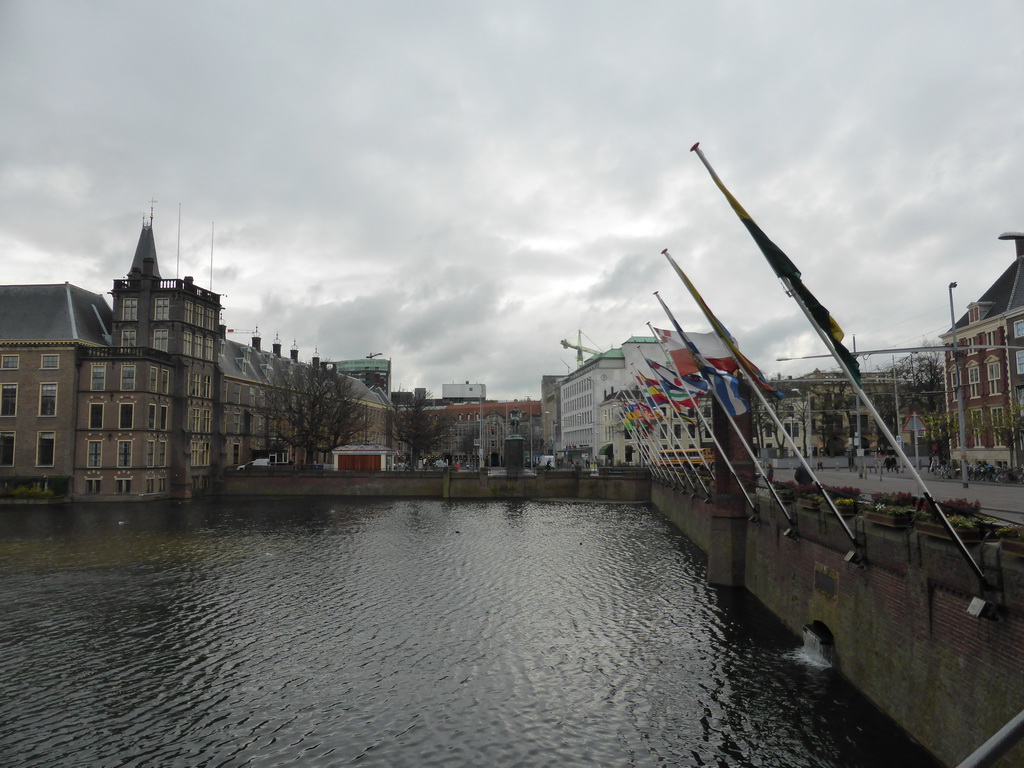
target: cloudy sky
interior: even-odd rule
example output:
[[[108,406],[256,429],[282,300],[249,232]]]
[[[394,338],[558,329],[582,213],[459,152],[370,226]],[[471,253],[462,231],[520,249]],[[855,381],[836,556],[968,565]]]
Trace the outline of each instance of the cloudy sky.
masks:
[[[1024,229],[1024,6],[1018,0],[824,3],[819,0],[774,2],[428,1],[195,2],[0,0],[0,262],[3,284],[68,282],[103,293],[128,270],[150,199],[156,199],[154,229],[163,277],[194,275],[199,284],[224,294],[224,323],[299,347],[301,357],[356,358],[379,352],[393,361],[394,384],[440,391],[446,381],[483,381],[492,397],[538,397],[540,376],[575,368],[575,352],[558,344],[582,331],[585,345],[606,350],[667,321],[652,293],[659,290],[688,331],[707,328],[660,253],[668,247],[747,354],[768,373],[799,374],[819,363],[775,361],[824,351],[689,147],[697,140],[726,185],[803,272],[805,281],[862,350],[917,345],[949,328],[948,282],[955,281],[958,316],[1012,262],[1014,250],[997,235]]]

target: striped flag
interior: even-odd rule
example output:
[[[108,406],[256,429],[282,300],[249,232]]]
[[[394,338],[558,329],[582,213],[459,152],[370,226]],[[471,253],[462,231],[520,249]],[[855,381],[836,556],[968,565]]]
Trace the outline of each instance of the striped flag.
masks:
[[[856,359],[842,343],[844,334],[839,325],[827,310],[803,284],[801,273],[789,258],[760,228],[726,188],[701,151],[698,142],[691,147],[705,166],[714,181],[755,241],[778,278],[787,282],[822,332],[829,337],[836,353],[848,369],[859,386],[861,382],[859,365]]]

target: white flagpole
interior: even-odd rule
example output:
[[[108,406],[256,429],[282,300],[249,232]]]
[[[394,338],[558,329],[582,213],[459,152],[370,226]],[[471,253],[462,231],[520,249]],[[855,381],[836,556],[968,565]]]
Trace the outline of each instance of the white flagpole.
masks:
[[[738,473],[733,466],[720,442],[714,432],[712,425],[708,424],[706,419],[701,411],[698,403],[694,408],[694,410],[699,422],[699,428],[703,428],[706,433],[710,436],[717,449],[718,456],[721,456],[728,469],[738,485],[743,489],[743,485],[739,477]],[[647,324],[652,334],[658,342],[667,362],[672,360],[665,345],[654,331],[649,322]],[[679,326],[660,297],[656,292],[655,294],[678,331]],[[732,419],[723,405],[722,408],[733,427],[744,443],[742,436],[738,431],[738,427]],[[786,516],[788,521],[795,525],[795,520],[789,515],[781,501],[776,493],[776,497]],[[714,389],[713,385],[709,383],[709,388],[712,392],[712,396],[721,401]],[[686,388],[685,380],[683,376],[679,374],[681,385]],[[759,510],[752,504],[752,508],[755,513],[759,515]],[[750,503],[749,495],[748,498],[748,503]],[[745,488],[744,492],[746,496]]]
[[[932,496],[924,481],[884,422],[836,348],[832,340],[821,327],[813,316],[800,295],[794,288],[790,278],[776,272],[788,295],[794,299],[851,384],[860,401],[871,415],[880,431],[897,453],[910,472],[932,512],[940,519],[948,534],[979,579],[982,590],[992,589],[982,569],[971,555],[942,509]],[[742,220],[745,215],[750,223],[754,222],[738,202],[726,188],[700,149],[698,143],[691,147],[711,176],[715,183],[726,197],[734,211]]]
[[[825,499],[834,515],[859,553],[859,546],[855,535],[838,509],[831,496],[817,477],[804,456],[787,431],[774,410],[769,404],[754,376],[747,370],[733,350],[733,345],[723,338],[724,344],[734,360],[772,420],[778,432],[782,434],[787,446],[794,452],[802,466],[808,473],[819,492]],[[719,323],[714,322],[691,282],[666,249],[663,253],[682,279],[684,284],[704,314],[714,333],[721,338],[718,328]]]
[[[724,456],[725,452],[714,433],[714,431],[708,423],[699,407],[699,402],[693,409],[699,423],[698,430],[703,428],[704,432],[708,434],[718,450],[719,455]],[[649,321],[647,325],[662,351],[665,360],[671,364],[671,358],[665,345],[654,330]],[[684,377],[676,372],[679,375],[681,387],[689,393],[690,391],[686,385]],[[714,476],[713,470],[707,464],[702,455],[702,461],[706,469]],[[699,393],[691,393],[696,401]],[[695,441],[695,446],[699,448],[699,446]],[[727,465],[731,470],[731,465]]]
[[[691,472],[696,478],[706,499],[710,500],[711,494],[699,473],[694,463],[686,453],[681,441],[675,437],[672,419],[666,425],[666,439],[678,450],[682,452],[682,456],[686,466],[689,466]],[[636,375],[639,376],[639,372],[635,365],[630,364]],[[674,413],[675,409],[670,400],[669,409],[670,413]],[[688,438],[692,444],[693,442],[689,434],[688,430],[685,430]],[[683,473],[689,483],[692,485],[689,480],[689,474],[684,472]],[[706,463],[701,455],[702,462],[706,469]],[[700,449],[694,443],[693,447]]]
[[[635,442],[642,456],[651,468],[653,473],[657,475],[666,482],[674,486],[677,484],[678,478],[675,473],[670,473],[659,459],[655,459],[648,436],[642,434],[635,424],[632,428],[635,436]],[[634,405],[638,405],[636,401],[628,390],[623,390],[623,394]],[[651,426],[648,421],[644,418],[644,425]]]
[[[722,410],[754,465],[760,466],[757,458],[742,432],[729,411],[708,375],[701,370],[701,376],[709,383],[709,389],[714,397],[719,403]],[[702,369],[711,367],[709,363],[697,352],[686,334],[681,328],[658,292],[654,294],[690,351],[698,365]],[[756,504],[751,498],[726,454],[719,445],[719,454],[726,463],[749,505],[755,514],[759,514]],[[776,499],[790,523],[794,522],[774,487],[769,484],[769,489]]]

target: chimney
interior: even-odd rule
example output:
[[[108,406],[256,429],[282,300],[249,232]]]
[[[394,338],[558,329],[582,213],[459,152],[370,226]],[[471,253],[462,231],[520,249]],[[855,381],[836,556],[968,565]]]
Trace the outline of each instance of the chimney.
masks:
[[[260,351],[261,349],[261,339],[258,335],[254,335],[251,341],[251,345],[255,350]]]
[[[299,358],[299,351],[297,347],[293,346],[290,351],[290,356],[291,360],[297,362]]]
[[[311,367],[315,369],[319,369],[320,365],[320,359],[317,355],[311,358]]]
[[[1000,235],[998,239],[1003,240],[1015,240],[1016,254],[1017,259],[1024,258],[1024,233],[1020,232],[1007,232]]]
[[[281,344],[279,341],[275,341],[272,345],[272,350],[275,357],[281,357]]]

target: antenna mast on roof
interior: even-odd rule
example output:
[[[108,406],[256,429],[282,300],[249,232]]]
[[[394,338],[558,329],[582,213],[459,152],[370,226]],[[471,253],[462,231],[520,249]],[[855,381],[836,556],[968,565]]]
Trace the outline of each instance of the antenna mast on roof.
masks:
[[[180,237],[181,215],[181,204],[179,201],[179,210],[177,234],[177,243],[176,266],[176,274],[175,279],[179,279],[180,269]]]
[[[211,292],[213,289],[213,271],[214,237],[214,226],[215,222],[211,222],[211,245],[210,268],[210,281],[209,283]]]
[[[148,225],[151,229],[154,215],[154,206],[158,201],[154,199],[150,199],[150,212],[149,223]]]

